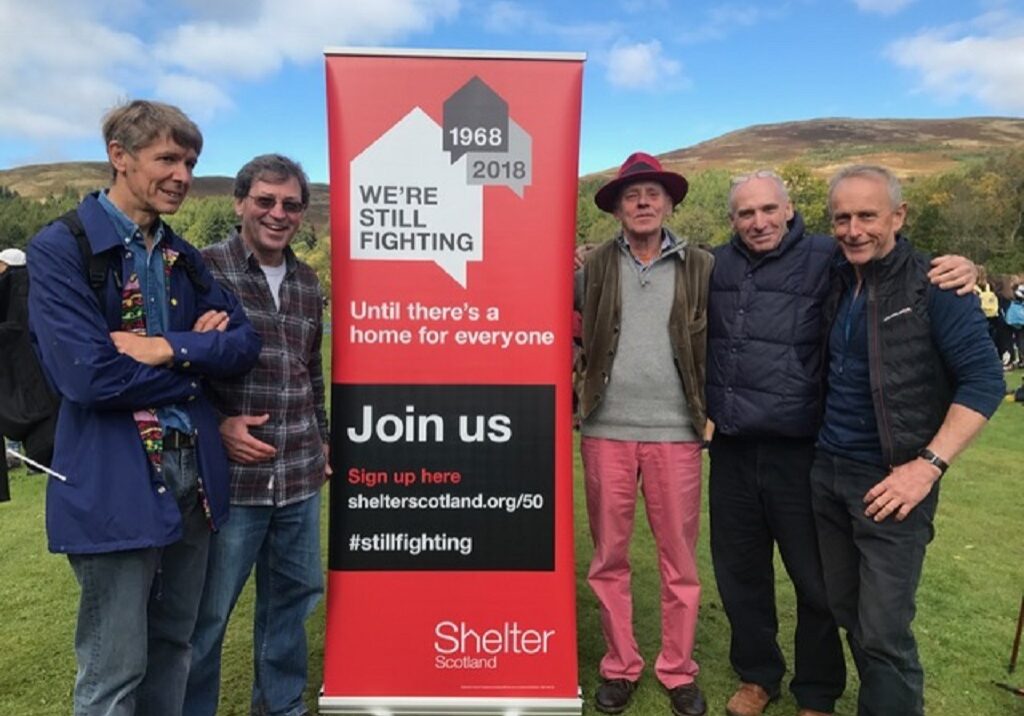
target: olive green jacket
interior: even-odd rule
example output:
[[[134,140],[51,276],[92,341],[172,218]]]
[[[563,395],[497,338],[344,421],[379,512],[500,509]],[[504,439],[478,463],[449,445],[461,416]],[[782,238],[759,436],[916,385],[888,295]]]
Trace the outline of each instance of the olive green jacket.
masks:
[[[597,408],[609,379],[618,344],[619,328],[622,320],[621,309],[619,248],[615,239],[603,243],[593,252],[585,264],[582,303],[582,346],[574,370],[574,386],[579,397],[580,419],[584,420]],[[707,307],[709,279],[714,260],[711,254],[699,248],[688,246],[684,245],[672,259],[676,264],[675,295],[668,325],[676,369],[682,384],[693,426],[698,435],[703,435],[707,419],[704,388],[705,384],[707,335]]]

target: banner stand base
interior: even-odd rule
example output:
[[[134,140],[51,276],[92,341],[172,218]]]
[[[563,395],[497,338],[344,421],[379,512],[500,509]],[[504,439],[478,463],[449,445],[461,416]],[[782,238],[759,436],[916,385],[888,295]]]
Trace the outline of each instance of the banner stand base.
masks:
[[[483,716],[579,716],[582,712],[583,702],[581,698],[493,698],[427,697],[329,697],[321,694],[318,704],[319,714],[360,714],[372,716],[442,716],[446,715]]]

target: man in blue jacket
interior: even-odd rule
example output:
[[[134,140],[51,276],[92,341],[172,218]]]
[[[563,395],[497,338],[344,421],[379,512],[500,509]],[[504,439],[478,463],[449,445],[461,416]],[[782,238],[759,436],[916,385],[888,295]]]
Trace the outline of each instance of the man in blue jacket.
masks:
[[[29,326],[45,371],[61,398],[52,469],[63,477],[49,479],[46,516],[50,550],[67,555],[81,589],[75,644],[78,669],[73,698],[75,716],[180,715],[190,656],[189,642],[204,580],[210,532],[227,518],[228,469],[215,413],[202,392],[203,378],[244,374],[256,361],[261,343],[236,299],[213,281],[198,252],[159,218],[177,211],[187,194],[202,143],[201,131],[177,108],[156,102],[134,101],[110,111],[102,128],[114,179],[109,189],[86,196],[76,213],[94,259],[86,264],[72,226],[60,220],[42,229],[29,246]],[[101,282],[89,279],[101,267]]]
[[[812,511],[809,476],[821,411],[822,306],[829,289],[830,270],[837,250],[832,237],[806,233],[802,216],[793,209],[784,182],[772,171],[763,170],[734,179],[728,199],[733,232],[732,241],[716,248],[709,297],[707,396],[709,417],[716,423],[711,444],[709,490],[712,558],[719,592],[732,630],[729,659],[741,682],[725,709],[730,716],[758,716],[779,693],[786,666],[778,644],[773,553],[777,544],[797,597],[794,676],[789,685],[802,715],[830,714],[846,683],[845,666],[837,629],[827,604]],[[957,256],[937,258],[930,278],[944,288],[964,286],[973,276],[973,264]]]
[[[825,306],[828,391],[811,479],[812,497],[829,603],[839,625],[845,629],[860,678],[858,716],[923,715],[923,674],[911,625],[926,546],[933,536],[940,477],[996,411],[1004,395],[1003,371],[976,296],[934,290],[927,278],[928,261],[899,235],[906,213],[898,180],[883,167],[858,165],[841,170],[830,183],[829,206],[834,232],[844,256]]]

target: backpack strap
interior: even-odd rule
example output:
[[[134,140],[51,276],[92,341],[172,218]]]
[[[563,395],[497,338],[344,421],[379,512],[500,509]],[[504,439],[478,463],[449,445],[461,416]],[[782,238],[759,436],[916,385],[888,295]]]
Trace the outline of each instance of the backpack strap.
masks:
[[[103,252],[99,255],[94,255],[92,251],[83,225],[78,215],[77,209],[71,209],[57,219],[66,226],[76,240],[90,286],[102,304],[102,294],[108,271],[113,272],[116,285],[121,288],[120,265],[118,253],[114,251]]]
[[[116,286],[120,289],[121,284],[119,252],[112,250],[105,251],[98,255],[93,254],[83,225],[78,215],[77,209],[71,209],[56,219],[65,225],[76,240],[84,264],[87,268],[87,277],[91,287],[100,299],[108,271],[113,273]],[[208,293],[211,287],[209,280],[202,277],[188,254],[183,252],[179,256],[179,260],[195,290],[202,295]]]

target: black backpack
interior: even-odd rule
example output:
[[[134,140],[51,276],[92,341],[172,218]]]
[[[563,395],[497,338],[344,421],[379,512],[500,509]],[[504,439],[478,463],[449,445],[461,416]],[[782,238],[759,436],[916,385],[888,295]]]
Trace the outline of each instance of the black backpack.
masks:
[[[24,442],[24,454],[38,463],[49,466],[52,459],[56,418],[61,399],[50,385],[31,343],[27,320],[27,274],[5,293],[2,279],[11,273],[10,269],[0,276],[0,308],[7,307],[0,319],[0,435]],[[104,287],[110,272],[119,288],[122,284],[120,251],[112,249],[94,255],[76,209],[72,209],[58,218],[68,229],[77,243],[89,284],[102,306]],[[181,253],[177,263],[182,265],[193,285],[200,294],[210,291],[209,283],[203,281],[188,254]]]

